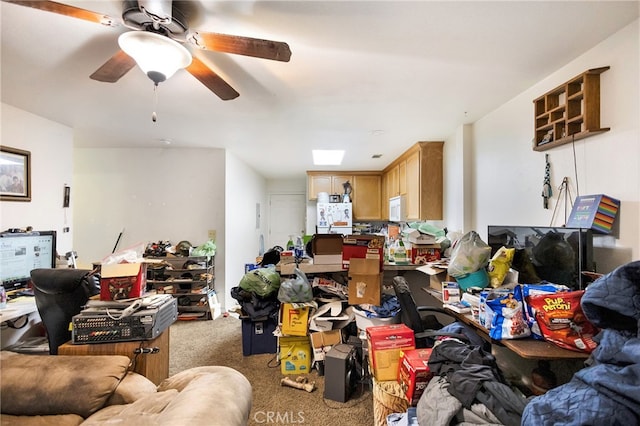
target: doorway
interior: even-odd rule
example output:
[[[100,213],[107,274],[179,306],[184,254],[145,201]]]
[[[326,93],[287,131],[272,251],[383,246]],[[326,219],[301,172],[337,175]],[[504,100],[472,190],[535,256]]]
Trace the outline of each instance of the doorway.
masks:
[[[284,247],[291,236],[304,235],[306,219],[306,194],[269,194],[269,221],[267,243],[265,250],[267,250],[274,246],[278,245]]]

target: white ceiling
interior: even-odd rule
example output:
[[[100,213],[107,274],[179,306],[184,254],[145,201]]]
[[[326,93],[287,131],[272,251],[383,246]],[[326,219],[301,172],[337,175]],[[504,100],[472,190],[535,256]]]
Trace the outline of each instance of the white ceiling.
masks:
[[[310,149],[347,149],[341,170],[380,170],[418,140],[441,140],[452,135],[459,125],[475,121],[567,63],[638,17],[639,1],[498,1],[407,1],[200,1],[198,19],[189,25],[194,29],[288,42],[293,55],[288,63],[206,51],[194,52],[241,94],[236,100],[222,101],[183,69],[159,86],[156,108],[152,82],[136,67],[116,83],[100,83],[88,76],[117,51],[117,35],[126,31],[3,2],[1,6],[2,77],[2,101],[75,129],[75,145],[82,147],[216,147],[230,150],[267,178],[302,177],[305,170],[331,168],[312,166]],[[68,4],[119,17],[122,4],[118,1],[62,1]],[[159,117],[155,124],[150,118],[154,109]],[[381,159],[372,159],[372,154],[383,154]]]

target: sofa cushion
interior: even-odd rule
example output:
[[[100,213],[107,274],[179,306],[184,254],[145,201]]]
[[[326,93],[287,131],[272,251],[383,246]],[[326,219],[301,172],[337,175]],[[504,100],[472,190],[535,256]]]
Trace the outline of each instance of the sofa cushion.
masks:
[[[156,393],[156,385],[145,377],[137,373],[129,371],[117,387],[113,394],[111,395],[106,404],[108,406],[112,405],[129,404],[147,395]]]
[[[73,414],[42,416],[17,416],[4,414],[0,414],[0,424],[3,426],[49,426],[53,425],[58,426],[78,426],[85,420],[81,416]]]
[[[142,397],[131,404],[117,405],[106,407],[90,416],[81,426],[123,425],[149,426],[168,425],[192,425],[188,423],[179,422],[174,424],[170,423],[166,423],[161,420],[162,413],[165,408],[178,394],[178,390],[168,390],[168,391],[153,393]],[[188,403],[183,406],[184,411],[191,411],[191,405]]]
[[[2,372],[2,378],[0,386],[0,401],[2,413],[17,415],[36,415],[77,414],[85,418],[101,408],[126,374],[130,361],[128,357],[116,355],[102,356],[84,356],[7,354],[4,350],[0,356],[0,364]]]

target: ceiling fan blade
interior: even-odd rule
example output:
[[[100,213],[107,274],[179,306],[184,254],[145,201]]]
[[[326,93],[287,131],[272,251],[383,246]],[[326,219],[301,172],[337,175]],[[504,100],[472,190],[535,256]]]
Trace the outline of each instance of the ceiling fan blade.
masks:
[[[91,75],[90,78],[97,81],[115,83],[123,76],[136,65],[136,61],[121,50],[114,55]]]
[[[52,1],[19,0],[1,0],[5,2],[16,4],[63,15],[109,26],[119,26],[120,24],[119,20],[113,18],[103,14],[76,7]]]
[[[185,69],[222,100],[230,100],[238,97],[239,93],[224,80],[199,59],[194,56],[190,65]]]
[[[286,62],[290,61],[291,51],[287,43],[261,39],[216,33],[202,32],[193,32],[188,39],[198,47],[208,50],[242,55]]]

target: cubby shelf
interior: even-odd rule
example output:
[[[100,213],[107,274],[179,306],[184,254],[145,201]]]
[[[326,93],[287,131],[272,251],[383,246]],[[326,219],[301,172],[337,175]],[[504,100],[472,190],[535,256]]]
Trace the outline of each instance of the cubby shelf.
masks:
[[[534,122],[535,132],[533,147],[534,151],[543,151],[581,139],[610,130],[608,127],[600,127],[600,74],[611,68],[607,66],[598,68],[590,69],[548,92],[533,101],[534,105]]]

